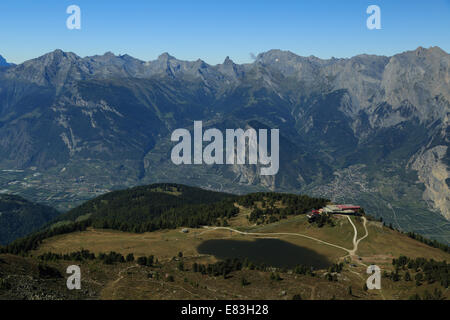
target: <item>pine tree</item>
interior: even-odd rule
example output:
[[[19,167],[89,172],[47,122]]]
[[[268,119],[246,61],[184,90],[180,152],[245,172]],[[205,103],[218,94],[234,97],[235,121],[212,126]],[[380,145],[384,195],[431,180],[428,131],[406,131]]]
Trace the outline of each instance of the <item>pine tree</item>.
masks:
[[[405,281],[411,281],[411,277],[409,272],[407,271],[405,274]]]

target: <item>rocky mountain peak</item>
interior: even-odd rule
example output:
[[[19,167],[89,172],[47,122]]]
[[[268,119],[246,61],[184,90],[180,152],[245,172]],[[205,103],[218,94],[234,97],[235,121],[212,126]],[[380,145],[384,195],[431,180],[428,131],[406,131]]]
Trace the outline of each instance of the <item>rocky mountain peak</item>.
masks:
[[[0,54],[0,66],[7,66],[11,65],[5,60],[7,59],[3,58]]]
[[[418,56],[433,55],[438,56],[444,56],[448,54],[438,46],[434,46],[427,48],[425,48],[421,46],[420,46],[415,50],[411,52]]]
[[[227,56],[222,64],[217,65],[218,70],[221,74],[226,76],[233,80],[236,80],[244,74],[244,68],[240,65],[235,64],[231,59]]]
[[[57,49],[40,57],[37,59],[43,60],[47,62],[70,62],[80,60],[81,58],[74,53],[70,52],[65,52],[60,49]]]
[[[57,88],[61,88],[69,79],[78,79],[82,78],[82,74],[88,72],[87,68],[84,66],[81,58],[72,52],[65,52],[59,49],[58,49],[34,59],[29,60],[8,70],[6,74],[8,78],[15,78],[24,81],[41,85],[50,85]]]
[[[223,64],[226,65],[234,65],[234,62],[228,57],[230,56],[227,56],[224,61]]]
[[[109,51],[107,52],[102,56],[111,57],[116,57],[116,56],[113,52]]]
[[[176,60],[177,59],[169,54],[170,53],[165,52],[163,53],[162,54],[158,56],[157,60],[160,61]]]

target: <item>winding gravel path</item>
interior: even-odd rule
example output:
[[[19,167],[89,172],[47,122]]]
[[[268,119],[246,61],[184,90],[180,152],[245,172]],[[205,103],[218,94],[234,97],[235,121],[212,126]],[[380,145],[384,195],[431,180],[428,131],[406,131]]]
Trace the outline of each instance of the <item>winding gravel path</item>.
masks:
[[[353,249],[349,251],[349,254],[352,255],[356,255],[356,251],[357,253],[359,243],[368,236],[367,221],[367,220],[364,216],[363,219],[363,225],[366,233],[364,236],[357,240],[358,234],[356,227],[352,220],[350,216],[347,216],[348,219],[354,230],[353,245]]]

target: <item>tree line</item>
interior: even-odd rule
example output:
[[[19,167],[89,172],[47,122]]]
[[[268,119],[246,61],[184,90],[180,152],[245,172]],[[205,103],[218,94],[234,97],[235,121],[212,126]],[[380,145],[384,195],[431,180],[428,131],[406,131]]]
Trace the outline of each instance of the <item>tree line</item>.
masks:
[[[437,248],[445,252],[446,252],[450,253],[450,246],[439,242],[436,240],[427,239],[421,235],[417,234],[413,232],[408,232],[407,235],[411,238],[421,242],[427,245],[432,247]]]
[[[315,198],[304,195],[285,194],[281,193],[267,192],[262,192],[260,193],[254,193],[242,196],[236,200],[239,205],[253,209],[249,217],[249,221],[261,224],[266,223],[273,223],[282,219],[286,219],[288,215],[297,215],[304,214],[313,209],[318,209],[324,207],[329,201],[328,199],[320,198]]]
[[[24,238],[19,239],[4,247],[0,247],[0,253],[25,254],[30,251],[37,249],[43,240],[57,235],[80,231],[84,231],[89,227],[109,229],[138,233],[149,232],[164,229],[173,229],[181,227],[189,227],[194,228],[204,225],[210,225],[223,224],[223,221],[236,215],[240,210],[234,206],[235,196],[224,193],[219,193],[181,185],[171,184],[158,184],[148,186],[138,187],[126,190],[112,192],[89,201],[61,216],[55,222],[64,222],[62,226],[54,227],[50,226],[43,230],[32,234]],[[89,218],[82,221],[76,221],[81,216]]]
[[[82,250],[65,254],[61,254],[49,252],[39,255],[38,258],[42,261],[56,261],[60,260],[71,261],[77,261],[79,262],[96,260],[102,261],[104,264],[110,264],[130,262],[136,261],[133,253],[128,254],[126,257],[121,254],[114,251],[110,251],[109,253],[100,253],[96,255],[88,250],[82,249]]]
[[[421,286],[425,281],[429,284],[438,283],[445,288],[448,288],[450,283],[450,265],[445,261],[436,261],[432,259],[420,258],[413,259],[405,256],[401,256],[397,259],[393,259],[392,263],[395,268],[395,271],[391,273],[385,273],[384,276],[389,278],[394,281],[400,281],[402,278],[406,281],[411,281],[415,280],[416,286]]]
[[[0,247],[0,253],[20,254],[23,255],[32,250],[37,249],[44,239],[63,234],[79,231],[84,231],[92,224],[90,219],[80,222],[69,223],[62,226],[51,228],[41,231],[34,233],[26,237],[16,240],[10,244],[4,247]]]

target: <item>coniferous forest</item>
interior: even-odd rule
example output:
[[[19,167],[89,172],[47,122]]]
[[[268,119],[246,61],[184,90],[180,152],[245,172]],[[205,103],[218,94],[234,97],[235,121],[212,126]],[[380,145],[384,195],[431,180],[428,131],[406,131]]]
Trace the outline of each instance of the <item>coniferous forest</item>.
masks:
[[[215,225],[236,215],[240,211],[235,203],[248,207],[254,207],[256,201],[264,201],[265,214],[276,215],[295,215],[307,213],[309,210],[323,206],[329,200],[299,195],[272,193],[257,193],[240,196],[176,184],[162,183],[111,192],[91,200],[60,216],[54,221],[40,231],[21,239],[15,241],[4,248],[0,248],[0,252],[16,253],[24,253],[37,248],[42,240],[56,235],[85,230],[89,227],[118,230],[126,232],[142,233],[163,229],[172,229],[180,227],[188,227],[193,228],[205,225]],[[274,202],[282,203],[283,208],[274,208]]]

